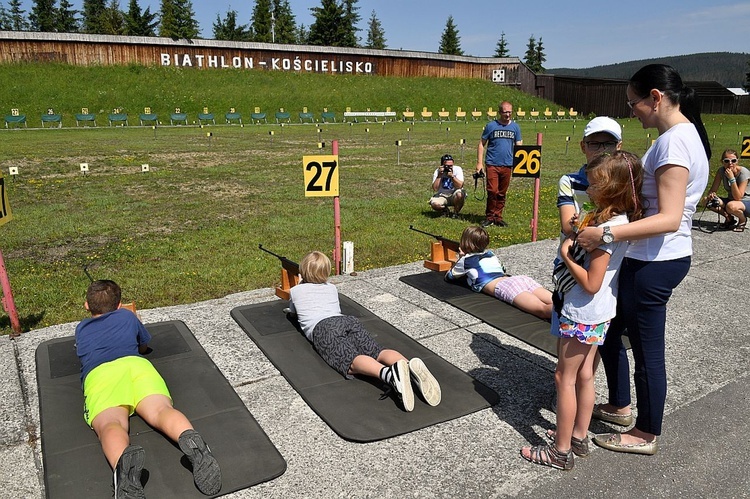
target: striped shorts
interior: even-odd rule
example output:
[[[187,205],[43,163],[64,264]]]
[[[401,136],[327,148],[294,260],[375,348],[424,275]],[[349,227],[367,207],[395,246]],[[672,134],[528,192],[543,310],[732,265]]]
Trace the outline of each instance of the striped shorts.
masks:
[[[511,276],[501,280],[497,283],[494,291],[495,297],[505,302],[512,304],[516,297],[523,292],[529,292],[531,293],[538,288],[543,287],[529,276],[521,275],[516,276]]]
[[[313,330],[312,339],[313,346],[326,363],[348,379],[354,378],[348,373],[355,356],[364,355],[377,359],[383,349],[355,317],[351,316],[334,316],[319,321]]]

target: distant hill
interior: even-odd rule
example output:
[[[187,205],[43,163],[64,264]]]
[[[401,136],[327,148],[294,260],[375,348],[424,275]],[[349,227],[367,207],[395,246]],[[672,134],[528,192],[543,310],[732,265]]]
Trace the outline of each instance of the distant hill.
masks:
[[[652,63],[662,63],[670,65],[678,70],[684,81],[716,81],[728,88],[742,87],[746,80],[746,73],[750,71],[748,64],[750,60],[750,54],[746,53],[715,52],[632,61],[581,69],[562,68],[546,69],[546,74],[574,76],[585,76],[597,78],[606,78],[627,79],[644,65]]]

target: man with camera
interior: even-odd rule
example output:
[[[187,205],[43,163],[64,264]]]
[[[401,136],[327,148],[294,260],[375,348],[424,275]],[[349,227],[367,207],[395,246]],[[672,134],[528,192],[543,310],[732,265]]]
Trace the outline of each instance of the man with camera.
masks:
[[[442,212],[444,216],[448,216],[452,218],[458,218],[458,215],[464,204],[465,199],[464,180],[463,170],[460,166],[454,165],[454,161],[451,155],[446,154],[441,157],[441,165],[435,169],[433,176],[432,189],[434,193],[430,199],[429,203],[433,210]],[[451,213],[450,206],[454,206],[454,211]]]

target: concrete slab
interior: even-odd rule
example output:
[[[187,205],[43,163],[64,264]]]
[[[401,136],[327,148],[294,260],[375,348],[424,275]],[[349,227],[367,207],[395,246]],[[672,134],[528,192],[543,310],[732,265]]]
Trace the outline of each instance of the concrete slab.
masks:
[[[271,289],[249,291],[206,302],[139,311],[143,321],[184,320],[288,462],[287,472],[276,480],[227,496],[240,498],[409,496],[416,497],[542,497],[558,493],[561,497],[641,496],[749,497],[744,458],[748,453],[748,358],[750,354],[745,271],[750,263],[748,233],[716,232],[710,235],[695,230],[693,266],[687,278],[675,292],[668,310],[667,359],[669,382],[665,426],[659,454],[652,457],[620,455],[597,449],[591,458],[577,461],[576,469],[567,474],[527,463],[519,455],[520,446],[543,442],[542,433],[556,423],[552,408],[555,359],[450,306],[426,296],[397,280],[401,276],[423,271],[422,261],[333,278],[339,289],[449,361],[495,389],[501,397],[496,406],[465,417],[395,438],[367,445],[342,441],[314,414],[228,314],[236,306],[276,299]],[[0,411],[0,486],[7,497],[43,497],[34,352],[40,342],[73,334],[76,322],[32,331],[15,340],[0,338],[0,366],[7,375],[0,392],[4,402]],[[558,241],[552,239],[499,249],[498,254],[513,274],[528,274],[549,287],[551,264]],[[604,399],[606,384],[601,370],[596,382],[598,397]],[[593,422],[591,432],[608,432],[609,424]]]

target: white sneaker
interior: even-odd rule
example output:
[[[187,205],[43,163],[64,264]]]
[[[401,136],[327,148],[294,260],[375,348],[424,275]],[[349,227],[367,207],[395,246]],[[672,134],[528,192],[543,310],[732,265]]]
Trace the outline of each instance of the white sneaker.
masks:
[[[410,379],[409,365],[406,360],[400,360],[393,364],[390,368],[392,375],[391,385],[399,396],[406,412],[411,412],[414,408],[414,395]]]
[[[421,393],[425,401],[431,406],[437,406],[441,400],[441,389],[439,384],[422,360],[418,358],[412,358],[409,362],[409,368],[412,375],[412,379]]]

